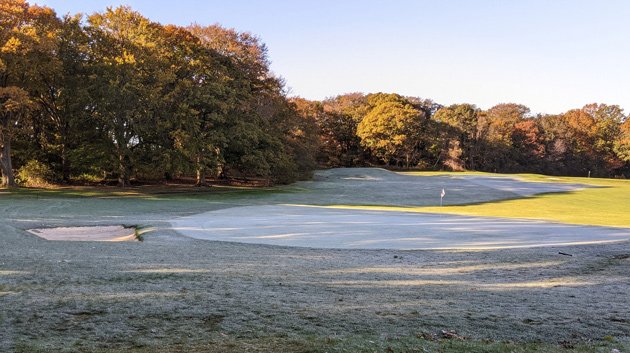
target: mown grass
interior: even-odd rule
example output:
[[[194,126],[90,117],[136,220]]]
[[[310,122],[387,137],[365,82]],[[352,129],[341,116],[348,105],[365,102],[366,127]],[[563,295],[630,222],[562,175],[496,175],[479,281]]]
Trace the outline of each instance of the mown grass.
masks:
[[[624,227],[630,227],[630,180],[566,177],[554,177],[532,174],[483,174],[514,177],[527,181],[540,182],[578,183],[589,185],[594,187],[571,192],[551,193],[516,199],[465,205],[437,207],[419,207],[359,206],[334,206],[346,208],[439,213],[478,216],[489,216],[511,218],[538,219],[573,224]],[[408,174],[420,176],[449,175],[459,175],[463,173],[431,172],[413,172]]]
[[[594,187],[572,192],[552,193],[514,199],[443,207],[425,206],[329,205],[332,207],[362,209],[435,213],[512,218],[537,219],[573,224],[623,227],[630,227],[630,180],[568,177],[556,177],[534,174],[497,174],[478,172],[451,173],[447,172],[408,172],[402,174],[420,176],[485,175],[506,176],[532,182],[576,183],[589,185]],[[51,189],[39,189],[25,188],[0,190],[0,200],[4,197],[13,199],[52,198],[123,198],[149,200],[212,200],[217,202],[239,200],[245,200],[277,194],[299,194],[308,190],[293,186],[252,188],[248,187],[229,187],[221,186],[209,188],[197,188],[190,186],[153,186],[126,188],[106,187],[63,187]],[[447,190],[446,200],[450,196]]]
[[[462,352],[481,353],[525,353],[529,352],[550,353],[610,353],[614,348],[624,353],[630,349],[630,344],[612,340],[589,343],[574,343],[566,342],[554,344],[544,343],[502,342],[459,339],[427,339],[420,335],[403,337],[387,338],[376,336],[342,336],[328,337],[312,336],[282,337],[272,336],[253,338],[234,338],[226,335],[221,337],[210,337],[206,343],[184,344],[178,343],[156,346],[139,343],[122,344],[118,347],[97,347],[83,346],[80,341],[52,351],[50,345],[43,342],[21,342],[15,351],[19,353],[68,352],[118,353],[120,352],[143,353],[189,352],[191,353],[210,352],[230,353],[235,352],[271,352],[320,353],[329,352],[352,353],[409,353],[413,352],[432,353],[458,353]]]

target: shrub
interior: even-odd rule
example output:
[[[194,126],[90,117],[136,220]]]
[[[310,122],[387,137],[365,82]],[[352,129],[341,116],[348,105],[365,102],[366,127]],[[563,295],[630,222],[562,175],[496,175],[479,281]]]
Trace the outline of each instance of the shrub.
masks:
[[[72,177],[72,181],[77,182],[83,184],[96,184],[101,183],[105,180],[103,176],[100,176],[93,173],[83,173],[73,178]]]
[[[50,167],[36,160],[30,160],[18,170],[17,177],[20,184],[29,187],[45,187],[50,186],[50,183],[53,179],[54,175]]]

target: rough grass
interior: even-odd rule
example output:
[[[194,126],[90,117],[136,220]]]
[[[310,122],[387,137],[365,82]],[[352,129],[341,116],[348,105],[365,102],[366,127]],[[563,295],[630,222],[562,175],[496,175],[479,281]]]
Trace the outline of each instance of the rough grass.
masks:
[[[440,207],[421,207],[405,206],[401,207],[381,206],[362,206],[350,205],[336,207],[367,209],[389,210],[481,216],[490,216],[512,218],[539,219],[574,224],[625,227],[630,227],[630,180],[564,177],[553,177],[531,174],[502,175],[502,176],[515,177],[526,181],[575,183],[591,185],[596,187],[572,192],[552,193],[516,199]],[[428,172],[415,172],[406,174],[421,176],[450,175],[461,175],[462,173]]]
[[[147,352],[480,352],[610,353],[612,349],[630,353],[628,301],[630,258],[630,243],[561,248],[575,257],[560,256],[557,248],[470,252],[333,250],[288,248],[199,241],[184,238],[170,231],[164,221],[179,216],[244,205],[307,201],[317,205],[348,200],[357,205],[383,199],[408,210],[417,208],[399,196],[409,194],[406,180],[395,181],[378,190],[374,182],[343,178],[341,183],[302,183],[295,186],[266,189],[227,189],[199,192],[195,189],[173,193],[157,190],[91,190],[77,189],[0,191],[0,352],[94,352],[98,353]],[[142,224],[155,228],[139,243],[48,242],[29,235],[23,229],[46,226],[114,224]],[[587,194],[590,199],[598,198],[622,202],[629,200],[623,181],[569,178],[566,182],[607,183],[608,188],[584,190],[590,192],[611,191],[607,194]],[[553,197],[575,197],[579,192],[501,202],[534,201],[565,207],[566,201],[553,201]],[[454,330],[466,339],[445,339],[439,335],[442,330]],[[481,197],[486,191],[475,189],[472,197]]]
[[[80,342],[75,342],[75,347],[69,347],[55,351],[62,353],[86,352],[97,353],[174,353],[178,352],[195,353],[270,352],[319,353],[331,352],[348,353],[373,353],[377,352],[392,353],[459,353],[463,352],[476,353],[523,353],[527,352],[550,353],[609,353],[614,349],[624,352],[630,349],[630,344],[610,340],[591,344],[572,344],[567,342],[558,344],[514,342],[499,342],[462,339],[430,338],[430,334],[420,333],[416,336],[394,337],[364,336],[334,336],[324,337],[310,336],[293,338],[272,336],[253,339],[238,339],[225,336],[213,337],[208,343],[195,345],[174,345],[167,347],[144,346],[140,343],[135,347],[115,348],[82,347]],[[51,351],[36,344],[22,344],[17,347],[16,353],[47,353]]]

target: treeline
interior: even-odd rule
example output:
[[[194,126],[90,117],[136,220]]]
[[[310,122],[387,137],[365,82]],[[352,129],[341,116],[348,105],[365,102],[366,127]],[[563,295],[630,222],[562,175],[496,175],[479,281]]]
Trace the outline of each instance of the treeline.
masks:
[[[517,104],[500,104],[484,111],[471,104],[441,105],[429,100],[392,94],[367,94],[353,93],[338,96],[320,102],[295,99],[296,106],[303,116],[314,119],[320,129],[321,146],[316,158],[321,165],[332,166],[383,165],[398,168],[473,170],[496,172],[527,172],[560,175],[615,177],[630,177],[630,121],[618,105],[592,104],[557,115],[532,115],[527,107]]]
[[[55,182],[113,179],[124,187],[134,179],[159,180],[195,175],[198,185],[205,185],[206,177],[257,176],[275,183],[289,182],[305,176],[315,167],[314,154],[304,152],[318,149],[314,121],[304,121],[286,97],[282,80],[270,73],[266,48],[257,37],[215,25],[181,27],[153,22],[127,7],[111,9],[85,17],[81,15],[60,17],[50,8],[31,5],[22,0],[0,0],[0,168],[3,185],[16,185],[15,172],[21,180],[33,175]]]
[[[265,46],[255,36],[215,25],[183,27],[154,23],[126,6],[87,16],[59,16],[48,7],[31,6],[23,0],[0,0],[0,171],[3,185],[13,186],[20,181],[76,182],[114,180],[124,187],[134,180],[165,180],[194,176],[198,185],[206,185],[206,178],[258,177],[273,183],[287,183],[307,176],[316,167],[383,165],[398,168],[531,172],[567,175],[630,176],[630,121],[618,105],[592,104],[557,115],[532,115],[527,107],[516,104],[501,104],[484,111],[471,104],[444,106],[426,99],[390,94],[345,94],[319,102],[287,97],[282,80],[271,73]]]

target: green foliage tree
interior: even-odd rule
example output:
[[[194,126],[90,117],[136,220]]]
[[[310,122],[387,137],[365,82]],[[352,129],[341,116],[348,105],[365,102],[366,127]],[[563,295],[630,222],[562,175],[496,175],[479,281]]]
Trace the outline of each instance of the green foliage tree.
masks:
[[[56,170],[64,182],[69,182],[72,163],[71,159],[72,152],[87,145],[89,139],[85,138],[85,125],[88,125],[90,100],[88,94],[88,69],[85,55],[88,39],[81,27],[81,18],[77,16],[65,16],[62,20],[48,14],[48,20],[40,25],[42,32],[46,32],[50,42],[46,52],[40,52],[35,63],[39,78],[31,88],[31,93],[38,105],[41,114],[36,122],[42,132],[41,137],[35,137],[40,143],[41,152],[42,156],[56,166]]]
[[[163,53],[171,64],[171,74],[167,85],[168,89],[164,100],[165,106],[163,111],[167,111],[171,114],[166,130],[170,131],[169,136],[175,151],[184,157],[183,169],[193,168],[196,175],[196,185],[201,186],[207,185],[206,176],[209,170],[217,170],[221,163],[221,151],[225,143],[224,132],[221,127],[235,101],[234,92],[228,83],[231,79],[229,70],[223,57],[215,51],[204,46],[201,40],[183,28],[168,25],[163,32],[167,50]]]
[[[270,72],[266,48],[256,36],[217,26],[201,26],[195,25],[188,28],[191,33],[201,40],[204,46],[231,60],[230,88],[234,95],[236,104],[229,106],[222,129],[232,132],[224,135],[226,139],[220,153],[223,162],[220,167],[222,176],[226,176],[230,172],[235,171],[240,174],[269,178],[276,182],[285,182],[293,180],[301,174],[298,162],[301,158],[291,145],[298,141],[293,133],[299,128],[299,122],[296,118],[296,112],[290,106],[283,91],[283,82]]]
[[[370,156],[361,145],[360,139],[357,135],[357,127],[359,123],[367,113],[369,109],[366,96],[360,93],[350,93],[327,99],[322,102],[323,113],[318,116],[317,123],[320,131],[321,141],[320,153],[318,159],[323,165],[330,166],[348,166],[363,165]]]
[[[90,85],[91,100],[94,107],[94,115],[106,130],[113,157],[117,164],[117,174],[120,187],[129,185],[137,156],[136,152],[144,145],[145,139],[153,133],[160,117],[159,110],[165,79],[164,63],[157,50],[160,45],[159,37],[160,25],[153,23],[128,7],[120,7],[115,9],[109,8],[103,13],[94,14],[88,18],[89,25],[87,31],[90,37],[90,51],[92,72],[94,78]]]
[[[294,117],[295,121],[289,135],[288,140],[292,150],[292,154],[296,157],[296,162],[300,173],[302,177],[308,176],[311,171],[317,168],[317,160],[320,149],[320,134],[318,122],[325,113],[323,109],[323,105],[319,102],[310,101],[300,98],[294,98],[290,100],[294,112],[290,115]]]

